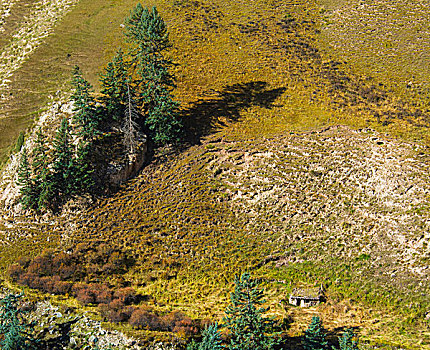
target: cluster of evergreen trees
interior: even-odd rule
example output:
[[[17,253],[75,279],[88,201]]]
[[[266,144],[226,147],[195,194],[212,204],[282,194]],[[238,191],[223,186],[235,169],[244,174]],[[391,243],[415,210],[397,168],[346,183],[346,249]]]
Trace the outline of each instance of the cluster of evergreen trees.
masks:
[[[125,29],[124,33],[127,44],[127,50],[118,49],[112,61],[108,63],[101,77],[101,120],[108,123],[120,122],[124,137],[124,143],[132,151],[136,132],[140,124],[144,126],[151,139],[158,145],[179,142],[183,126],[179,114],[179,104],[173,100],[172,92],[175,87],[175,78],[170,71],[173,65],[172,61],[166,57],[166,53],[171,46],[166,24],[154,6],[150,11],[139,3],[125,20]]]
[[[235,289],[231,296],[231,304],[227,307],[224,327],[229,331],[230,337],[230,343],[226,346],[222,344],[222,338],[218,328],[218,324],[213,324],[206,328],[202,335],[202,340],[198,342],[193,341],[188,345],[187,350],[264,350],[283,349],[281,334],[275,320],[264,316],[268,309],[261,306],[265,302],[262,289],[260,289],[258,280],[252,278],[248,273],[244,273],[241,277],[236,276],[235,283]],[[303,350],[335,350],[335,347],[330,348],[326,336],[327,331],[323,327],[320,317],[313,317],[312,321],[305,333],[303,339],[302,344]],[[345,333],[339,339],[339,350],[358,350],[358,346],[352,329],[347,329]]]
[[[170,72],[173,62],[166,57],[167,50],[171,47],[165,22],[154,7],[150,10],[139,3],[125,20],[125,38],[128,44],[126,53],[120,48],[106,67],[100,78],[101,86],[101,96],[95,99],[93,87],[84,79],[79,67],[75,67],[72,80],[73,90],[74,114],[72,120],[63,119],[54,139],[52,147],[48,146],[46,137],[39,131],[37,135],[36,146],[30,156],[24,148],[18,175],[23,208],[39,211],[58,208],[71,197],[91,191],[94,184],[94,167],[93,156],[95,139],[102,131],[116,126],[120,127],[124,146],[128,153],[132,154],[136,151],[139,128],[143,128],[156,145],[162,145],[179,142],[182,130],[182,124],[178,112],[179,104],[173,100],[172,91],[175,86],[175,78]]]
[[[67,119],[63,118],[54,138],[52,147],[49,146],[47,138],[39,128],[36,135],[35,146],[31,155],[31,160],[24,147],[18,173],[18,182],[20,186],[21,200],[24,209],[31,209],[39,212],[47,209],[56,210],[64,201],[73,196],[88,191],[95,184],[92,176],[93,168],[90,156],[94,138],[98,125],[94,107],[95,103],[90,94],[90,84],[83,79],[80,69],[76,67],[73,73],[73,81],[74,93],[71,97],[75,103],[75,110],[72,127]],[[77,139],[77,143],[72,141]]]

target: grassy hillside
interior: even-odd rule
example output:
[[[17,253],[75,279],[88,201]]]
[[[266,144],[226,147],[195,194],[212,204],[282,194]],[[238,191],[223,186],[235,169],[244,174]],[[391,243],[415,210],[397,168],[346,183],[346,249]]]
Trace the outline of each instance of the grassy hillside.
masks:
[[[274,314],[294,317],[291,334],[298,334],[314,313],[321,314],[332,331],[347,326],[358,326],[367,341],[420,349],[429,348],[430,336],[426,314],[430,309],[428,199],[428,97],[425,91],[400,86],[395,79],[396,70],[385,65],[385,79],[354,64],[354,54],[338,60],[327,43],[331,43],[325,21],[336,21],[335,15],[324,10],[346,6],[345,2],[279,1],[263,0],[249,1],[164,0],[155,2],[170,28],[178,86],[175,97],[183,103],[181,112],[187,126],[187,145],[179,152],[159,151],[150,165],[113,197],[103,199],[91,210],[40,224],[29,223],[23,218],[2,222],[0,228],[2,242],[0,263],[4,267],[23,253],[35,255],[45,246],[64,247],[87,241],[103,242],[134,251],[137,262],[126,276],[160,310],[181,309],[193,316],[220,318],[228,297],[234,273],[246,270],[264,278]],[[53,32],[14,74],[9,90],[13,93],[2,105],[2,111],[7,117],[0,120],[0,146],[4,149],[31,120],[57,90],[66,90],[71,67],[77,63],[97,87],[97,74],[120,42],[121,22],[135,2],[82,0],[56,26]],[[329,303],[305,311],[280,305],[296,285],[317,285],[321,283],[328,285]],[[391,136],[400,136],[416,144],[395,141]],[[329,127],[338,123],[352,127]],[[420,79],[428,82],[423,69]],[[346,42],[345,51],[352,52]]]
[[[340,122],[352,125],[371,125],[407,137],[427,140],[427,97],[423,95],[417,100],[416,95],[399,100],[399,96],[390,92],[394,87],[389,85],[397,70],[387,64],[389,72],[383,82],[351,71],[349,64],[345,65],[343,52],[340,62],[319,51],[329,30],[324,27],[327,15],[322,9],[320,3],[307,1],[277,3],[263,0],[247,4],[224,1],[210,2],[163,0],[156,4],[168,23],[175,48],[173,58],[178,64],[178,99],[186,105],[212,98],[219,91],[235,84],[266,83],[269,89],[284,88],[277,107],[270,110],[254,108],[243,111],[241,115],[260,116],[265,128],[275,131],[286,129],[309,128],[328,122]],[[80,65],[91,82],[97,86],[99,72],[121,41],[120,25],[134,3],[133,1],[91,1],[81,0],[58,21],[52,32],[23,62],[10,78],[5,99],[1,101],[0,144],[4,160],[6,149],[23,128],[28,127],[49,99],[59,91],[68,91],[71,68],[76,64]],[[1,46],[5,49],[7,38],[13,35],[14,23],[26,23],[31,1],[16,1],[3,25],[8,34],[4,36]],[[348,56],[351,62],[357,62],[356,56],[353,52]],[[405,43],[410,42],[410,36],[401,36]],[[423,69],[420,80],[428,81]],[[425,68],[425,59],[418,64]],[[148,7],[156,3],[143,2]],[[345,50],[351,52],[350,44]]]

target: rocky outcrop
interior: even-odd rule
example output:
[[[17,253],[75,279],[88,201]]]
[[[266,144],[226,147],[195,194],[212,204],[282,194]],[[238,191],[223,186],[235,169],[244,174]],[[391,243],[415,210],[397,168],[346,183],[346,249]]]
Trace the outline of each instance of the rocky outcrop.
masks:
[[[125,182],[131,178],[135,177],[143,166],[147,158],[147,140],[144,134],[140,133],[138,136],[138,145],[136,151],[132,154],[124,154],[119,161],[113,161],[108,164],[106,171],[105,178],[109,187],[115,187],[120,185]]]
[[[120,185],[138,174],[144,165],[147,158],[147,142],[146,135],[142,133],[137,133],[136,151],[132,154],[125,151],[122,143],[121,134],[118,130],[110,132],[102,133],[101,139],[105,138],[107,141],[100,142],[96,147],[94,160],[96,171],[96,183],[98,188],[103,189],[109,189],[116,188]],[[72,119],[73,113],[73,102],[61,100],[50,103],[46,112],[40,115],[33,128],[26,137],[23,147],[30,155],[35,145],[37,130],[41,130],[49,139],[52,138],[62,118]],[[19,188],[17,184],[17,174],[22,153],[22,149],[20,152],[11,155],[7,165],[0,175],[0,204],[3,209],[10,214],[14,215],[22,211],[19,202]],[[77,144],[79,140],[75,136],[72,143]]]

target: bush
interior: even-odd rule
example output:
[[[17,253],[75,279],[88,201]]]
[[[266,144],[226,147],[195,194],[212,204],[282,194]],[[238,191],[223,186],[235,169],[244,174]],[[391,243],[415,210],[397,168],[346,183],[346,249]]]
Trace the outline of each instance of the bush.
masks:
[[[92,304],[109,304],[112,300],[113,294],[112,290],[105,285],[99,284],[75,284],[72,289],[75,294],[78,301],[85,305]]]
[[[18,283],[21,285],[27,286],[31,288],[37,288],[34,286],[39,286],[39,280],[40,280],[39,276],[33,273],[28,273],[28,272],[21,275],[18,280]]]
[[[136,292],[133,288],[129,287],[125,287],[127,288],[122,288],[115,291],[114,296],[114,298],[119,299],[123,304],[128,305],[132,304],[136,302],[138,298]]]
[[[96,300],[96,296],[94,294],[93,290],[92,290],[87,286],[89,285],[81,284],[75,284],[72,289],[72,290],[75,294],[77,300],[84,305],[95,304]]]
[[[200,325],[195,321],[194,321],[183,313],[179,311],[174,311],[164,316],[162,320],[164,324],[165,330],[177,333],[186,336],[196,335],[200,329]]]
[[[107,304],[99,304],[99,310],[103,318],[108,321],[117,323],[121,322],[125,322],[129,320],[131,316],[135,309],[134,307],[130,306],[125,306],[118,298]]]
[[[71,292],[73,285],[73,283],[71,282],[63,281],[59,280],[54,283],[52,293],[57,294],[55,295],[68,294]]]
[[[135,309],[132,314],[129,320],[129,324],[134,327],[138,329],[159,330],[157,331],[164,330],[164,324],[156,314],[149,308],[140,307]]]

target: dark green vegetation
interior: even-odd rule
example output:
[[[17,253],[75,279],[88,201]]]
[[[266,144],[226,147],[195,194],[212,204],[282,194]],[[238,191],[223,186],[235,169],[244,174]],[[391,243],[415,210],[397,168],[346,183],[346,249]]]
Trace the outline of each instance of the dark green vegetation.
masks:
[[[35,344],[36,342],[32,333],[32,330],[35,325],[27,321],[24,316],[24,311],[19,308],[19,301],[22,295],[16,295],[10,294],[0,300],[0,345],[2,350],[25,350],[36,349]]]
[[[263,298],[263,292],[259,287],[259,282],[251,277],[248,272],[239,277],[238,274],[235,279],[235,287],[234,291],[231,295],[231,303],[226,310],[225,324],[231,333],[231,342],[228,349],[235,350],[240,350],[253,349],[257,350],[272,349],[277,345],[279,334],[273,334],[275,322],[271,319],[262,316],[269,310],[261,305],[266,302]]]
[[[16,218],[16,228],[0,224],[2,234],[1,263],[3,267],[23,254],[37,255],[44,246],[57,246],[55,234],[60,231],[76,243],[101,240],[125,252],[131,249],[138,259],[126,276],[140,294],[156,296],[149,304],[162,315],[178,309],[191,316],[221,320],[233,274],[248,269],[263,278],[274,315],[292,317],[291,334],[301,333],[316,312],[322,313],[328,328],[359,326],[366,342],[422,349],[429,346],[428,321],[424,318],[429,309],[429,289],[426,272],[419,274],[420,269],[428,264],[427,228],[428,202],[420,193],[425,192],[428,175],[422,176],[427,161],[425,148],[403,147],[377,134],[355,133],[342,128],[332,133],[301,134],[287,138],[280,136],[296,130],[313,129],[327,124],[342,123],[356,127],[369,126],[414,140],[428,140],[427,96],[416,93],[402,95],[390,85],[391,75],[387,74],[384,82],[354,71],[350,65],[318,51],[322,17],[319,4],[310,1],[294,2],[257,1],[241,3],[221,1],[159,1],[156,6],[168,24],[174,46],[169,56],[178,63],[176,99],[182,102],[180,113],[186,122],[187,135],[192,143],[203,143],[174,156],[160,153],[140,177],[126,186],[115,196],[101,201],[98,206],[74,220],[75,228],[60,220],[59,225],[19,224],[26,218]],[[8,102],[6,109],[18,117],[8,124],[19,123],[49,94],[62,87],[60,82],[68,79],[72,66],[79,64],[95,87],[102,62],[110,60],[119,44],[120,23],[135,3],[82,0],[17,74],[11,87],[16,97]],[[307,311],[279,306],[295,285],[317,285],[327,283],[328,303]],[[137,332],[123,325],[124,331]],[[43,91],[33,94],[40,85]]]
[[[162,145],[178,142],[182,131],[182,124],[178,117],[178,104],[172,100],[171,90],[174,86],[174,76],[169,72],[172,62],[164,57],[164,53],[170,46],[166,25],[154,6],[151,11],[138,4],[126,19],[125,35],[130,46],[124,55],[121,48],[106,68],[105,74],[101,76],[102,96],[98,106],[91,83],[85,80],[79,67],[75,67],[72,80],[73,92],[70,99],[74,102],[73,127],[71,131],[68,119],[63,118],[53,141],[53,154],[51,159],[47,158],[46,154],[50,147],[46,145],[46,140],[39,129],[33,156],[35,164],[30,165],[25,150],[21,160],[18,183],[20,187],[21,201],[25,210],[32,209],[39,213],[48,208],[55,212],[69,199],[81,194],[94,192],[95,180],[93,174],[97,169],[95,142],[96,138],[105,138],[118,122],[122,127],[122,138],[127,151],[134,155],[137,143],[137,134],[140,129],[139,122],[148,128],[150,136],[155,144]],[[72,138],[79,140],[74,147]],[[20,140],[21,146],[23,142],[23,133]],[[108,147],[101,142],[101,146]]]
[[[72,142],[72,136],[68,121],[64,117],[53,141],[52,157],[47,156],[49,148],[46,142],[46,138],[39,129],[37,136],[35,147],[32,155],[32,163],[29,162],[26,149],[24,149],[18,171],[18,185],[20,186],[21,202],[25,210],[33,210],[39,213],[47,209],[56,211],[71,197],[90,191],[94,185],[94,181],[91,176],[93,171],[90,156],[91,139],[83,137],[76,147]]]

